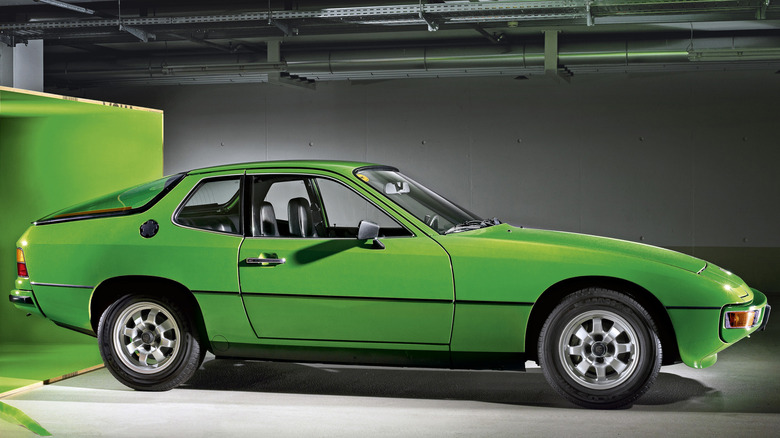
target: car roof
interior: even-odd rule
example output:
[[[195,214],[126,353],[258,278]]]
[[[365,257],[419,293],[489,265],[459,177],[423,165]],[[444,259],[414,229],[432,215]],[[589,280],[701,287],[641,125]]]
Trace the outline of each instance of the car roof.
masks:
[[[329,170],[341,173],[351,173],[355,169],[365,167],[371,167],[375,166],[388,167],[379,164],[353,161],[317,160],[285,160],[281,161],[270,161],[229,164],[196,169],[186,172],[192,175],[226,171],[260,169],[314,169]]]

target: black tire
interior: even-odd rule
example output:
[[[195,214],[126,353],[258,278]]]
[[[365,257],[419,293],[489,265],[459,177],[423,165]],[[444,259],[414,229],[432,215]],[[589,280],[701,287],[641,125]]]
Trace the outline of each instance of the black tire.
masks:
[[[99,349],[106,366],[115,378],[125,385],[136,390],[151,391],[162,391],[169,390],[189,380],[202,362],[205,354],[192,321],[177,303],[164,297],[154,297],[138,295],[125,295],[108,307],[101,316],[97,333]]]
[[[655,324],[651,316],[637,301],[626,295],[612,290],[588,288],[567,296],[550,314],[541,330],[538,347],[539,363],[548,382],[557,392],[577,405],[589,408],[613,409],[631,405],[648,390],[658,375],[662,359],[662,351]]]

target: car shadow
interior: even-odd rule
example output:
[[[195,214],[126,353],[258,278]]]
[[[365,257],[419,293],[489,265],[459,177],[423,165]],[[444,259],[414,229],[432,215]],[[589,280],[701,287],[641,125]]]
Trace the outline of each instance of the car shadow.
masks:
[[[481,402],[540,407],[577,408],[560,396],[547,383],[540,369],[535,368],[525,372],[467,371],[457,371],[434,369],[312,365],[294,363],[220,359],[207,361],[188,383],[178,388],[186,389],[349,396],[476,401]],[[668,373],[661,373],[653,386],[633,407],[641,409],[646,408],[655,410],[659,407],[675,405],[712,394],[713,390],[695,380]],[[707,411],[711,405],[701,404],[696,406],[696,411]]]
[[[303,265],[319,261],[326,258],[354,248],[362,247],[370,250],[372,246],[370,241],[362,241],[355,239],[334,239],[317,243],[302,249],[294,253],[292,257],[298,265]]]

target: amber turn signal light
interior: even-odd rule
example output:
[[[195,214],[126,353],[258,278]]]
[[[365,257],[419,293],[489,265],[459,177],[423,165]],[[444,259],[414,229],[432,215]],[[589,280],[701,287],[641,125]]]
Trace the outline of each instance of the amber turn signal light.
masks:
[[[750,328],[755,326],[758,321],[758,310],[752,310],[750,311],[735,311],[727,312],[725,322],[726,328]]]

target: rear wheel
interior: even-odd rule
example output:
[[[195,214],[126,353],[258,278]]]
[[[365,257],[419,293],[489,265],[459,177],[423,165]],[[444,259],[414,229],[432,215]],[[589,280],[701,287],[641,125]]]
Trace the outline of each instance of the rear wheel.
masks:
[[[119,381],[127,386],[138,390],[161,391],[171,389],[188,380],[201,364],[205,351],[201,346],[192,322],[185,312],[174,302],[164,297],[152,297],[136,295],[126,295],[107,308],[100,319],[98,329],[98,342],[101,355],[108,369]]]
[[[588,408],[617,408],[631,404],[647,391],[657,377],[661,365],[662,353],[656,327],[651,316],[638,302],[623,294],[610,290],[591,288],[582,290],[565,298],[551,313],[541,331],[538,352],[541,366],[546,379],[555,390],[574,403]]]

